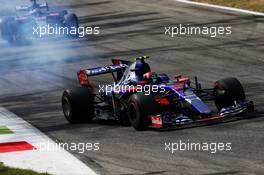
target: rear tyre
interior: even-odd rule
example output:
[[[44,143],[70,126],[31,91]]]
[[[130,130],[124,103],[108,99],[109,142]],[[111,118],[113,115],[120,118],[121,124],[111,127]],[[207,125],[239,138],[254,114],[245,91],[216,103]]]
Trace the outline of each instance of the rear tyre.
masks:
[[[76,29],[74,30],[77,31],[75,35],[75,32],[74,34],[70,33],[68,36],[68,37],[72,37],[75,38],[79,36],[78,30],[79,26],[79,23],[78,18],[76,14],[70,13],[72,14],[67,15],[65,19],[65,28],[66,26],[69,30],[70,32],[72,29]]]
[[[65,90],[63,93],[62,98],[62,107],[65,118],[67,119],[69,123],[79,123],[88,122],[92,120],[94,115],[94,94],[90,93],[86,88],[82,87],[73,89],[69,90]]]
[[[159,113],[158,112],[159,107],[154,98],[152,95],[146,95],[142,93],[138,93],[140,94],[133,94],[130,98],[128,102],[128,118],[130,122],[131,125],[137,130],[145,130],[151,123],[151,121],[148,115],[155,114]]]
[[[239,81],[238,79],[231,77],[230,78],[226,78],[215,82],[214,90],[215,98],[215,104],[217,108],[219,111],[223,108],[232,106],[233,104],[234,106],[234,101],[244,100],[245,99],[245,95],[243,87]]]

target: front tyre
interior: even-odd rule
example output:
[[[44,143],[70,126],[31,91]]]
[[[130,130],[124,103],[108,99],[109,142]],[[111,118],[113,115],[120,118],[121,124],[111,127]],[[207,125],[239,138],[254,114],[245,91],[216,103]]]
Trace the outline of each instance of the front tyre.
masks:
[[[235,101],[245,100],[245,95],[243,87],[239,81],[238,79],[231,77],[229,78],[227,78],[219,80],[215,82],[214,90],[215,98],[215,104],[217,108],[219,111],[223,108],[229,107],[233,105]]]
[[[14,44],[15,45],[19,43],[18,40],[19,42],[19,31],[20,27],[19,23],[15,19],[11,17],[6,17],[8,18],[4,18],[2,23],[1,26],[1,33],[2,39],[7,40],[10,44]]]
[[[92,120],[94,115],[94,94],[90,93],[86,88],[82,87],[78,88],[77,88],[69,90],[69,89],[64,91],[61,99],[63,112],[65,117],[68,121],[70,123],[79,123],[88,122]]]
[[[8,40],[9,44],[16,45],[22,45],[26,43],[26,36],[24,32],[23,24],[22,24],[15,20],[8,22],[9,31],[8,29],[7,42]]]
[[[151,123],[150,119],[148,116],[152,114],[157,114],[158,112],[159,107],[155,101],[154,96],[150,95],[146,95],[142,93],[137,93],[139,94],[133,94],[130,98],[128,102],[128,117],[131,125],[137,130],[145,130]]]

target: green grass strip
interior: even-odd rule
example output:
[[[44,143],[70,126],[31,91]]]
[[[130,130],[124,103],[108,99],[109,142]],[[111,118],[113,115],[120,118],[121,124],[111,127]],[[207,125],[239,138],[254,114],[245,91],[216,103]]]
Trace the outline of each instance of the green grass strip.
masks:
[[[209,3],[210,4],[221,5],[225,6],[238,8],[242,9],[251,10],[259,12],[264,12],[264,0],[193,0],[193,1]]]
[[[31,170],[27,170],[15,168],[8,167],[2,164],[4,163],[0,162],[0,174],[3,175],[50,175],[46,173],[38,173]]]
[[[0,126],[0,135],[5,134],[12,134],[13,132],[5,126]]]

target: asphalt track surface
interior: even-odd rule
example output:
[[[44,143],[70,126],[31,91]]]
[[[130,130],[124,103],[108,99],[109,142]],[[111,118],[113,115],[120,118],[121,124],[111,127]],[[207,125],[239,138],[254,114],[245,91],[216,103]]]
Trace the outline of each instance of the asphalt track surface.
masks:
[[[188,5],[170,0],[161,1],[157,0],[95,0],[63,1],[55,0],[49,3],[62,6],[78,14],[82,26],[100,26],[101,34],[97,36],[91,36],[78,40],[61,40],[47,41],[19,47],[11,46],[3,41],[0,42],[0,105],[10,110],[35,126],[55,140],[63,142],[100,142],[100,151],[90,151],[80,154],[73,152],[76,156],[100,174],[202,174],[207,175],[230,174],[263,174],[264,170],[263,144],[264,140],[264,99],[264,19],[260,17],[205,8]],[[127,58],[141,55],[151,55],[150,63],[153,71],[166,73],[173,75],[179,72],[192,78],[197,75],[205,87],[210,87],[215,80],[225,77],[234,76],[240,79],[246,90],[247,97],[255,101],[257,111],[248,119],[208,126],[161,132],[151,130],[140,132],[135,131],[132,127],[126,127],[115,124],[95,123],[87,124],[69,125],[64,118],[61,110],[60,103],[61,94],[64,89],[78,86],[75,75],[78,69],[109,64],[110,58],[121,56]],[[164,26],[185,24],[208,26],[232,26],[233,34],[228,36],[213,38],[206,36],[183,36],[172,38],[164,35]],[[165,150],[164,142],[179,142],[180,140],[195,142],[232,142],[232,151],[225,152],[221,151],[214,154],[204,151],[179,151],[173,154]],[[103,76],[92,80],[95,85],[99,83],[105,83],[109,80]],[[1,15],[10,7],[9,1],[1,6]]]

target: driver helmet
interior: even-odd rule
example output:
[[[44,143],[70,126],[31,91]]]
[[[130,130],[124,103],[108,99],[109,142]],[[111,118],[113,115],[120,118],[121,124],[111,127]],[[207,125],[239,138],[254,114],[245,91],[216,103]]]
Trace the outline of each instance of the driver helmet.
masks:
[[[144,78],[144,74],[151,71],[149,64],[147,63],[143,60],[136,60],[136,61],[133,68],[135,72],[135,76],[137,77],[138,81],[142,81]]]

